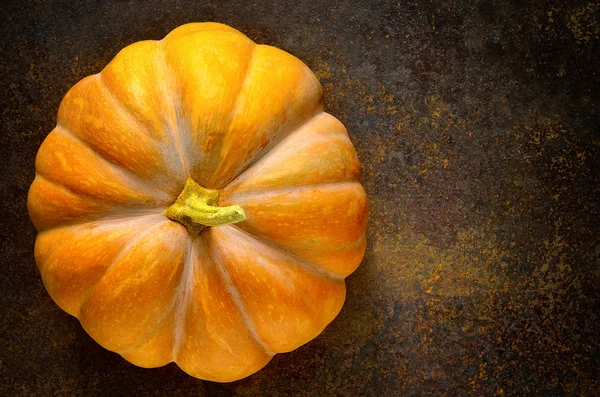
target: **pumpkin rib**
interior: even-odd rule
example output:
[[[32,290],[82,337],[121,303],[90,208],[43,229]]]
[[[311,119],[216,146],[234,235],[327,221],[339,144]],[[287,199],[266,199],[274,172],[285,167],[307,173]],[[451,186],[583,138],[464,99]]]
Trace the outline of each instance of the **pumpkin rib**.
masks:
[[[77,194],[61,184],[53,182],[43,177],[40,173],[36,172],[34,180],[31,185],[28,195],[27,203],[29,214],[38,232],[42,232],[53,229],[62,225],[68,226],[95,220],[93,216],[101,216],[109,212],[110,206],[105,203]],[[59,213],[67,200],[76,201],[67,207],[76,213]],[[50,200],[46,200],[42,206],[41,202],[43,198],[41,191],[50,196]],[[47,211],[46,206],[51,207],[51,212]],[[61,216],[67,219],[67,221],[61,220]],[[38,186],[46,184],[43,189]]]
[[[323,97],[322,88],[316,77],[303,62],[287,53],[274,47],[266,45],[256,45],[256,51],[270,51],[275,50],[286,55],[282,59],[290,57],[287,61],[293,60],[298,63],[290,67],[296,70],[300,76],[295,76],[295,83],[303,83],[292,87],[287,87],[286,96],[280,98],[278,106],[282,103],[287,105],[280,109],[280,113],[269,116],[274,120],[278,120],[278,124],[271,124],[268,117],[263,120],[264,125],[249,127],[255,130],[266,128],[260,142],[253,142],[251,147],[258,149],[254,152],[250,151],[235,154],[243,159],[233,167],[229,156],[237,151],[240,145],[230,145],[222,149],[226,150],[221,160],[225,167],[219,167],[210,179],[215,188],[223,189],[230,183],[283,141],[288,136],[306,124],[323,111]],[[255,71],[255,76],[258,81],[264,78],[264,69],[269,68],[288,70],[276,62],[266,62],[263,56],[254,56],[261,62],[253,62],[248,72],[251,76],[247,80],[253,83],[251,71]],[[257,90],[268,90],[274,87],[251,86],[253,90],[245,89],[237,92],[246,99],[252,98]],[[238,120],[245,120],[244,111],[231,120],[232,125],[228,131],[233,131],[232,126],[242,135],[245,130],[237,130],[237,128],[249,128],[243,124],[238,125]],[[302,116],[298,118],[285,116],[286,109],[293,108],[297,104],[305,104],[296,109]],[[303,90],[308,87],[315,91]],[[261,111],[254,109],[255,114]],[[300,92],[301,96],[297,96]]]
[[[43,281],[52,297],[62,309],[73,316],[77,316],[82,299],[77,299],[73,296],[65,295],[65,291],[56,290],[51,286],[63,285],[63,289],[67,283],[72,291],[81,290],[80,298],[86,295],[88,291],[99,279],[90,282],[87,288],[81,288],[80,280],[69,281],[69,274],[86,269],[91,270],[106,266],[105,260],[98,260],[98,254],[102,256],[108,252],[114,252],[114,259],[127,244],[130,237],[137,235],[137,229],[165,218],[157,214],[133,217],[123,221],[95,221],[64,227],[53,228],[39,233],[36,240],[35,253],[36,264],[42,276]],[[99,236],[111,232],[113,237],[109,237],[110,244],[104,248],[90,247],[86,249],[82,241],[89,241],[90,236]],[[48,244],[48,239],[57,243],[65,240],[69,241],[69,245],[55,244]],[[118,244],[119,248],[113,251],[114,244]],[[103,271],[97,274],[98,278],[102,276]],[[117,229],[122,233],[115,236]],[[77,310],[72,306],[76,302]],[[63,237],[58,240],[57,235]]]
[[[109,206],[114,210],[113,213],[120,212],[126,212],[130,214],[129,216],[112,217],[110,212],[101,214],[96,218],[88,218],[81,221],[69,222],[61,224],[59,226],[43,229],[43,231],[52,230],[59,228],[67,227],[105,220],[117,221],[118,220],[126,220],[133,217],[149,215],[163,213],[165,206],[163,205],[159,205],[149,208],[147,206],[131,207],[107,204],[106,202],[85,194],[74,191],[60,182],[49,179],[39,172],[36,172],[36,178],[43,180],[63,190],[72,195],[83,199],[100,206]]]
[[[80,138],[66,126],[58,122],[54,131],[60,132],[66,135],[82,145],[86,149],[91,153],[95,154],[98,159],[114,171],[120,174],[132,183],[143,187],[142,192],[158,200],[167,202],[172,199],[171,195],[168,192],[153,186],[148,183],[131,171],[112,161],[104,156],[90,144]],[[155,192],[162,192],[164,197],[157,196]]]
[[[170,311],[162,317],[157,324],[156,330],[146,339],[142,342],[124,350],[117,352],[121,357],[133,365],[145,368],[156,368],[164,366],[171,362],[169,353],[169,358],[158,359],[154,358],[151,362],[145,361],[148,358],[140,358],[140,353],[148,352],[150,356],[155,355],[160,356],[162,352],[160,346],[148,349],[148,345],[152,345],[158,341],[168,328],[164,328],[169,326],[168,321],[171,317],[173,311]]]
[[[134,242],[121,251],[115,262],[109,261],[111,265],[96,284],[81,309],[79,317],[87,332],[104,346],[115,352],[120,352],[132,347],[152,337],[166,314],[172,311],[176,290],[182,276],[184,256],[190,241],[184,226],[170,222],[161,222],[150,227],[138,235]],[[160,349],[154,352],[166,360],[171,348],[172,335],[169,331],[166,336],[167,348],[164,344]],[[172,317],[168,317],[167,323],[171,324]]]
[[[136,234],[132,236],[128,243],[125,245],[121,251],[115,258],[112,262],[105,270],[96,283],[85,295],[80,307],[79,313],[76,316],[79,320],[88,300],[95,289],[107,273],[114,265],[120,261],[122,257],[135,247],[140,240],[152,231],[167,222],[170,222],[170,220],[166,219],[165,220],[157,223],[145,229],[141,230]],[[100,341],[96,341],[101,345]],[[85,326],[81,323],[84,328],[85,330]]]
[[[297,186],[307,186],[321,183],[359,181],[361,176],[359,163],[346,129],[340,121],[326,112],[322,113],[290,134],[275,148],[270,151],[228,185],[223,193],[223,197],[243,192],[265,191]],[[286,163],[286,168],[280,165]]]
[[[156,56],[160,49],[160,43],[155,40],[143,40],[129,45],[119,51],[115,57],[100,72],[101,83],[106,86],[105,94],[110,97],[109,99],[124,112],[128,112],[140,122],[146,126],[153,137],[158,142],[165,142],[166,134],[165,122],[171,121],[169,117],[169,110],[161,106],[166,95],[164,88],[164,76],[156,73],[162,71],[157,67]],[[149,81],[153,84],[143,84]],[[159,104],[159,108],[152,107]]]
[[[242,95],[250,79],[251,74],[250,72],[252,65],[256,52],[256,50],[259,45],[253,42],[252,51],[245,66],[244,75],[234,100],[232,108],[230,112],[230,122],[227,128],[229,131],[233,123],[234,117],[239,110],[241,105],[240,100],[241,102]]]
[[[336,280],[336,281],[346,279],[344,277],[324,268],[321,267],[303,258],[268,239],[264,237],[254,234],[243,229],[236,224],[229,224],[227,226],[235,229],[245,235],[249,238],[255,240],[260,243],[293,259],[295,263],[302,265],[304,269],[322,277],[328,279]]]
[[[283,252],[255,239],[235,228],[217,228],[210,231],[213,249],[220,254],[224,265],[231,277],[260,336],[271,350],[278,353],[290,351],[306,343],[318,335],[333,319],[339,312],[343,303],[344,280],[328,278],[307,270],[303,264],[299,264],[291,257]]]
[[[134,183],[120,169],[115,169],[99,155],[81,144],[69,134],[60,129],[55,128],[47,137],[38,151],[36,158],[36,172],[49,180],[66,187],[82,196],[92,197],[114,206],[134,206],[132,207],[167,205],[171,200],[167,197],[156,197],[157,193],[146,188],[140,183]]]
[[[273,150],[280,144],[285,141],[285,138],[291,135],[295,132],[300,129],[307,124],[324,112],[322,106],[318,106],[314,114],[307,118],[295,128],[289,131],[284,134],[280,134],[273,142],[262,151],[261,151],[257,157],[234,178],[225,185],[221,190],[224,190],[230,185],[234,183],[238,178],[242,178],[242,176],[256,164],[265,156]]]
[[[112,217],[111,214],[105,214],[99,218],[86,220],[82,222],[78,222],[63,224],[52,228],[46,229],[40,232],[41,233],[77,226],[84,226],[89,223],[93,223],[101,226],[105,224],[116,222],[127,222],[132,221],[138,218],[150,217],[155,216],[161,220],[161,221],[169,219],[163,216],[164,209],[162,207],[157,210],[140,209],[140,210],[125,208],[118,208],[119,212],[128,211],[129,215],[125,216]]]
[[[110,213],[94,219],[88,219],[82,222],[75,222],[63,224],[59,226],[52,228],[44,230],[44,231],[53,230],[74,226],[85,225],[86,223],[105,222],[116,222],[127,221],[135,218],[148,216],[161,215],[165,211],[162,207],[155,211],[139,209],[141,210],[137,211],[134,209],[130,209],[123,207],[117,209],[120,211],[128,211],[129,215],[125,216],[112,217]]]
[[[115,107],[121,109],[127,116],[130,120],[134,120],[138,125],[144,127],[140,129],[145,131],[149,136],[157,140],[158,140],[162,137],[153,129],[140,120],[136,114],[127,106],[113,93],[104,80],[102,71],[92,76],[98,80],[98,85],[100,89],[106,93],[108,98]]]
[[[126,211],[131,215],[127,216],[112,217],[111,214],[107,214],[103,217],[100,218],[96,221],[103,222],[126,221],[132,218],[155,215],[159,216],[163,216],[164,207],[160,206],[153,210],[145,209],[140,209],[138,212],[134,209],[130,209],[126,207],[122,208],[119,208],[120,212]],[[165,221],[169,218],[164,217]]]
[[[337,185],[328,185],[324,188],[312,188],[306,187],[296,190],[288,190],[279,195],[267,194],[236,199],[236,203],[244,208],[247,220],[237,226],[253,234],[264,237],[281,247],[339,275],[346,277],[356,269],[364,252],[364,244],[355,245],[356,240],[361,239],[365,232],[368,210],[365,193],[361,183],[351,182]],[[282,228],[288,233],[281,233]]]
[[[157,222],[163,222],[169,219],[162,214],[163,210],[158,211],[133,213],[131,216],[125,216],[113,218],[108,217],[100,218],[79,223],[62,225],[49,229],[47,229],[39,233],[39,235],[56,230],[58,230],[76,226],[79,227],[83,227],[87,224],[94,224],[99,227],[108,225],[112,223],[129,222],[133,222],[146,218],[156,217]]]
[[[218,134],[216,138],[217,142],[213,143],[213,150],[216,152],[221,152],[223,145],[223,140],[226,135],[231,133],[236,113],[238,112],[241,105],[241,99],[245,89],[250,79],[251,74],[250,72],[254,58],[256,53],[256,48],[259,46],[253,42],[252,51],[245,66],[244,75],[239,87],[231,109],[229,113],[229,123],[226,129],[227,133],[225,134]],[[218,146],[218,150],[216,149]]]
[[[297,186],[282,187],[282,188],[258,191],[243,191],[239,192],[235,191],[229,194],[223,199],[223,203],[232,203],[237,201],[235,200],[253,199],[258,196],[262,196],[275,195],[273,196],[283,195],[287,193],[292,193],[304,190],[311,190],[317,188],[327,188],[336,186],[341,187],[348,185],[359,184],[360,186],[360,182],[355,180],[349,180],[347,181],[342,181],[319,183]]]
[[[226,268],[221,262],[220,258],[215,258],[214,252],[211,248],[211,256],[218,272],[227,288],[228,291],[231,297],[234,302],[242,320],[246,326],[249,332],[258,345],[262,348],[267,355],[274,356],[276,353],[272,351],[268,347],[258,334],[251,318],[240,296],[239,292],[233,282]]]
[[[133,120],[140,126],[142,130],[146,131],[149,136],[158,141],[162,138],[161,135],[152,128],[142,121],[138,117],[133,110],[128,107],[114,95],[102,77],[103,73],[101,72],[97,74],[100,88],[104,91],[117,108],[118,107],[123,110],[123,113],[128,115],[129,119]],[[176,150],[181,157],[182,155],[182,151],[180,141],[178,147],[177,144],[178,141],[174,141]],[[183,174],[187,177],[185,162],[182,162],[182,168]],[[163,191],[171,198],[172,198],[169,192],[159,189],[159,190]],[[172,128],[167,128],[173,138]],[[163,47],[159,46],[162,52]],[[131,174],[137,177],[133,172]],[[169,75],[167,72],[167,78]]]
[[[56,181],[48,178],[38,171],[36,174],[36,178],[42,179],[64,190],[73,195],[85,198],[85,199],[98,204],[106,204],[106,202],[89,195],[75,191],[70,188],[59,181]],[[136,208],[116,206],[113,206],[113,208],[121,210],[122,209],[129,209],[135,211],[137,214]],[[151,211],[145,205],[144,207],[140,206],[139,212],[143,214],[147,211]],[[158,205],[152,208],[160,208],[161,213],[165,207],[164,205]],[[81,223],[86,223],[92,221],[89,220]],[[66,224],[60,226],[70,226]],[[122,219],[120,217],[113,219]],[[79,222],[74,224],[80,224]],[[125,218],[130,218],[128,217],[122,217]]]
[[[126,360],[135,365],[146,368],[154,368],[166,365],[170,362],[175,362],[174,358],[159,364],[154,363],[150,365],[144,365],[134,358],[136,357],[130,355],[143,346],[153,341],[163,330],[166,321],[174,319],[175,311],[177,307],[178,303],[179,292],[174,293],[173,301],[170,306],[160,317],[156,322],[155,330],[152,334],[136,343],[124,349],[113,351],[121,356]],[[186,270],[186,262],[188,259],[187,255],[186,255],[182,264],[182,268],[181,281],[184,278]],[[191,241],[188,245],[188,253],[191,246]],[[120,260],[117,257],[115,261]],[[170,353],[169,355],[170,359],[172,356]],[[180,288],[178,287],[178,292]]]
[[[227,123],[226,127],[220,127],[216,131],[212,125],[194,126],[192,113],[185,115],[181,114],[193,110],[186,108],[183,95],[187,87],[186,82],[178,79],[181,70],[179,66],[168,61],[171,55],[170,46],[174,46],[178,43],[185,43],[188,37],[194,37],[189,33],[171,35],[173,31],[160,41],[162,51],[161,62],[163,68],[168,72],[164,74],[170,83],[168,85],[176,115],[176,134],[174,134],[174,143],[180,156],[186,165],[186,175],[196,180],[199,166],[211,164],[220,159],[216,156],[220,151],[219,145],[227,134],[219,132],[228,130],[233,122],[233,117],[239,106],[239,99],[242,95],[246,83],[249,78],[249,72],[257,44],[241,33],[233,29],[222,29],[218,29],[200,30],[194,35],[204,35],[211,32],[243,40],[250,50],[241,57],[241,62],[236,71],[240,78],[228,83],[234,96],[232,102],[218,111]],[[195,146],[197,151],[192,153],[184,146],[186,142]],[[199,182],[204,186],[213,187],[208,181],[204,181],[200,178]],[[206,138],[212,142],[206,147]],[[189,159],[199,157],[194,161]]]
[[[195,278],[194,275],[199,263],[198,255],[194,253],[200,249],[198,247],[200,235],[189,244],[183,264],[183,271],[178,290],[175,295],[174,308],[173,312],[175,328],[173,338],[173,347],[171,353],[171,361],[175,363],[182,343],[185,330],[185,322],[189,308],[193,293],[194,283]]]
[[[272,358],[257,342],[246,325],[211,254],[211,244],[204,238],[198,240],[199,255],[198,259],[200,264],[196,269],[192,300],[185,321],[185,332],[182,344],[178,354],[176,363],[183,371],[197,378],[223,382],[236,380],[247,376],[261,368]]]
[[[156,329],[147,339],[144,339],[137,343],[127,348],[114,352],[120,355],[125,359],[130,362],[132,362],[124,356],[134,351],[142,346],[147,343],[153,340],[161,331],[161,327],[165,321],[169,319],[174,313],[175,307],[175,298],[171,307],[161,316],[157,322]],[[137,363],[133,365],[138,365]]]
[[[189,162],[186,158],[185,152],[182,143],[181,134],[183,129],[180,115],[181,109],[181,103],[180,105],[181,98],[175,94],[172,73],[169,72],[172,68],[168,63],[165,55],[166,51],[164,39],[168,36],[159,41],[160,55],[160,65],[164,70],[164,74],[167,80],[166,89],[169,97],[171,98],[173,107],[175,114],[175,125],[173,129],[169,129],[169,134],[170,134],[177,153],[185,176],[190,178],[191,174],[191,168]]]
[[[114,105],[118,117],[116,126],[124,128],[131,118],[145,126],[147,132],[132,130],[129,134],[135,143],[134,132],[143,138],[132,151],[148,152],[143,141],[148,141],[152,150],[162,158],[158,168],[159,173],[141,172],[136,167],[136,173],[145,178],[148,173],[151,180],[173,194],[182,186],[186,177],[170,131],[174,131],[175,115],[168,93],[166,70],[161,66],[162,46],[158,40],[145,40],[129,45],[121,50],[100,73],[100,81],[96,81],[95,87],[107,104]],[[122,158],[128,164],[132,161],[123,157],[123,150],[112,150],[108,148],[108,155],[116,155],[119,162]],[[100,148],[107,151],[106,145],[101,143]],[[97,87],[101,82],[105,87]],[[95,138],[94,143],[99,144]],[[154,162],[150,157],[149,162]]]
[[[70,89],[61,102],[58,112],[58,123],[62,126],[68,128],[72,134],[77,137],[102,158],[120,167],[132,172],[141,179],[149,182],[155,188],[167,190],[171,195],[175,195],[184,179],[173,165],[178,160],[170,145],[163,140],[157,140],[148,130],[147,124],[143,124],[126,110],[116,104],[115,100],[103,86],[100,75],[97,74],[84,78]],[[111,91],[119,98],[123,98],[125,94],[121,93],[111,84]],[[134,79],[136,66],[132,64],[129,80]]]

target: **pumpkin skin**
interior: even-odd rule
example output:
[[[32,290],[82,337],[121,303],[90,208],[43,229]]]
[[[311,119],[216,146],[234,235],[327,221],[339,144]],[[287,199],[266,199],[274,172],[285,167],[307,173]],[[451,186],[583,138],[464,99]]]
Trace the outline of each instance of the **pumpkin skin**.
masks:
[[[236,29],[217,23],[191,23],[175,29],[162,40],[137,42],[121,50],[101,73],[84,78],[68,91],[60,106],[57,125],[41,145],[36,160],[36,177],[29,190],[28,207],[31,219],[39,232],[34,255],[48,293],[63,310],[79,319],[86,332],[100,344],[140,367],[157,367],[173,362],[193,377],[222,382],[243,378],[263,368],[276,353],[291,351],[316,337],[336,317],[345,300],[345,278],[356,269],[363,257],[366,243],[367,199],[360,182],[360,166],[344,125],[322,109],[322,89],[316,77],[300,60],[277,48],[256,44]],[[247,219],[239,223],[205,228],[196,234],[164,214],[186,187],[188,178],[219,193],[218,206],[240,205]]]

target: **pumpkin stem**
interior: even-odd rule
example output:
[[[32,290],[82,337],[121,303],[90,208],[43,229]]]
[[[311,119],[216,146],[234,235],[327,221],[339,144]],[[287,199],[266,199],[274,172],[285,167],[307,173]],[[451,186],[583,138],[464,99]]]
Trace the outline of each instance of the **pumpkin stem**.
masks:
[[[209,226],[217,226],[240,222],[246,219],[244,209],[238,205],[234,205],[223,207],[218,207],[218,201],[219,195],[218,191],[204,188],[188,177],[183,190],[178,197],[175,203],[166,209],[164,213],[168,218],[184,225],[193,236],[197,236],[203,229]]]

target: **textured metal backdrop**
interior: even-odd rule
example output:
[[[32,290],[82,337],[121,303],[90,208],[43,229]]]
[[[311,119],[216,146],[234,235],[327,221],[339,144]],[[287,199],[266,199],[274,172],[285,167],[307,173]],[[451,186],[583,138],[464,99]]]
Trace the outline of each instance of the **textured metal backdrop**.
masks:
[[[232,1],[27,1],[4,2],[0,12],[0,51],[2,215],[0,251],[0,395],[166,396],[289,395],[307,396],[556,395],[598,396],[600,368],[598,302],[599,298],[598,189],[600,109],[599,56],[600,5],[591,1],[311,1],[297,0],[264,2]],[[82,77],[98,72],[124,46],[143,39],[159,39],[178,25],[192,21],[217,21],[230,24],[258,42],[278,46],[301,58],[316,72],[325,89],[325,109],[344,121],[361,160],[371,208],[368,251],[362,265],[348,280],[348,299],[340,315],[318,338],[292,353],[277,355],[263,371],[233,384],[219,384],[192,379],[172,365],[151,371],[135,367],[91,341],[75,319],[62,312],[45,292],[33,260],[34,229],[27,217],[26,194],[33,177],[35,152],[54,125],[58,104],[68,89]]]

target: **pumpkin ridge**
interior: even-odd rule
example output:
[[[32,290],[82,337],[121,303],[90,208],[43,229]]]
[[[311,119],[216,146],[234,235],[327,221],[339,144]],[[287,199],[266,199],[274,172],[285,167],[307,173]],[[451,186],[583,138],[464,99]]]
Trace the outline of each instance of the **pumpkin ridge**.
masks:
[[[245,66],[244,76],[240,84],[229,115],[229,124],[226,129],[226,134],[218,134],[215,138],[212,150],[221,153],[223,149],[223,140],[225,136],[231,134],[234,123],[233,123],[235,116],[238,112],[241,105],[240,103],[242,96],[249,81],[251,73],[250,72],[256,52],[256,48],[260,46],[249,39],[253,44],[252,51]],[[218,167],[214,169],[218,170]],[[212,182],[215,183],[214,179]]]
[[[290,351],[306,343],[314,338],[331,322],[341,309],[343,302],[340,298],[345,288],[345,280],[328,278],[307,269],[279,250],[269,246],[234,228],[230,229],[221,228],[214,231],[215,244],[225,257],[224,264],[247,307],[252,319],[256,323],[259,334],[272,350],[279,353]],[[266,317],[281,322],[282,327],[273,327],[274,323],[265,320]],[[297,309],[302,320],[290,327],[298,318],[290,308]],[[321,297],[316,300],[313,294],[317,294]],[[248,283],[257,289],[248,288]],[[273,317],[273,312],[280,314]]]
[[[129,207],[118,205],[113,205],[89,195],[75,191],[62,183],[48,178],[36,171],[36,178],[43,180],[60,188],[71,194],[82,198],[98,205],[110,207],[114,209],[114,212],[119,212],[128,211],[132,216],[119,217],[111,218],[111,213],[100,214],[98,218],[86,219],[81,222],[70,222],[62,224],[60,226],[44,229],[44,231],[59,228],[66,227],[104,220],[114,220],[127,219],[133,217],[162,213],[164,210],[164,205],[159,205],[149,208],[147,206]]]
[[[74,242],[77,247],[82,247],[81,241],[89,241],[90,236],[98,236],[106,233],[111,234],[121,228],[125,232],[111,239],[111,245],[118,244],[118,248],[115,253],[115,258],[128,243],[130,238],[138,233],[134,228],[138,229],[148,224],[153,225],[156,221],[162,219],[156,214],[127,219],[129,220],[116,222],[96,221],[45,230],[39,233],[35,243],[34,256],[37,267],[42,275],[42,279],[49,292],[57,279],[57,273],[62,273],[61,269],[66,268],[67,274],[78,267],[72,268],[71,256],[72,246],[60,244],[56,236],[77,236]],[[81,301],[89,289],[95,284],[97,280],[90,283],[84,288],[77,288],[81,292],[76,295],[71,295],[63,289],[54,290],[51,296],[63,310],[73,316],[77,316]],[[97,261],[92,265],[93,269],[101,265],[105,268],[107,261]],[[48,244],[48,240],[58,242],[54,244]],[[103,275],[102,270],[96,277]],[[80,270],[87,266],[81,265]],[[77,285],[77,280],[72,281]],[[67,254],[68,258],[63,257]]]
[[[242,192],[263,191],[295,186],[305,186],[322,183],[353,181],[360,181],[361,177],[360,166],[347,131],[341,122],[328,113],[322,112],[311,121],[290,134],[276,147],[270,151],[226,187],[223,197]],[[280,166],[287,161],[292,161],[292,169]]]
[[[232,299],[235,303],[237,309],[243,322],[246,326],[249,332],[258,345],[262,348],[267,355],[272,356],[276,354],[275,352],[271,351],[265,343],[260,337],[252,320],[240,296],[239,292],[233,282],[225,266],[221,263],[220,258],[215,258],[215,249],[210,249],[210,255],[216,267],[218,273],[226,286],[229,293]]]
[[[242,178],[242,176],[256,164],[265,156],[273,150],[289,136],[317,117],[322,113],[324,113],[322,106],[317,106],[315,113],[308,117],[294,128],[277,137],[270,145],[260,152],[258,156],[249,164],[236,176],[232,180],[225,184],[221,190],[225,190],[229,185],[234,183],[238,178]]]
[[[89,143],[80,138],[67,127],[59,122],[56,126],[55,131],[62,133],[82,145],[87,150],[98,158],[102,162],[117,173],[122,175],[129,181],[136,185],[140,185],[141,189],[136,189],[136,191],[141,192],[150,196],[160,202],[168,203],[172,198],[168,192],[152,185],[147,181],[144,180],[131,171],[114,162],[107,158]],[[163,197],[161,197],[155,193],[161,192]]]
[[[273,189],[269,189],[258,191],[247,190],[245,191],[234,191],[227,195],[225,201],[223,202],[243,200],[247,198],[254,198],[258,196],[279,195],[289,193],[293,193],[305,190],[318,189],[326,189],[337,186],[342,187],[357,184],[362,186],[360,182],[356,180],[347,180],[345,181],[339,181],[319,183],[305,185],[284,187]]]
[[[231,224],[226,226],[228,226],[235,229],[247,237],[256,241],[260,244],[264,245],[292,259],[306,270],[324,278],[338,281],[339,280],[345,280],[345,277],[323,268],[315,264],[280,246],[268,239],[245,230],[239,226],[234,224]]]
[[[182,275],[174,300],[174,309],[172,313],[174,321],[173,347],[171,353],[171,361],[176,362],[177,358],[183,339],[185,331],[185,322],[194,290],[194,274],[199,263],[198,256],[194,251],[199,249],[200,236],[190,241],[186,254],[184,258]]]
[[[129,216],[112,217],[108,214],[101,218],[99,218],[94,222],[104,222],[127,221],[131,219],[140,217],[151,216],[155,216],[162,220],[166,220],[162,217],[163,207],[159,205],[158,210],[148,210],[132,211]],[[119,208],[121,213],[129,209],[128,208]],[[88,223],[89,222],[85,222],[81,224]]]
[[[162,316],[156,323],[156,330],[150,337],[139,342],[125,349],[114,352],[122,356],[125,360],[129,361],[124,355],[130,352],[135,350],[146,343],[150,341],[160,332],[163,322],[169,318],[169,316],[173,315],[173,311],[175,308],[175,298],[172,305],[173,307],[168,310]],[[102,220],[104,221],[92,222],[98,224],[106,222],[108,220]],[[118,221],[127,220],[129,218],[119,218]],[[145,216],[159,215],[159,213],[148,215]],[[133,237],[134,238],[138,237],[136,233]],[[122,248],[125,249],[128,244]],[[81,224],[82,227],[86,224]],[[120,257],[121,253],[117,256]],[[118,261],[118,258],[114,259]],[[100,280],[97,281],[100,282]]]
[[[79,311],[76,316],[80,320],[81,315],[85,308],[86,304],[96,287],[115,264],[119,262],[122,257],[135,247],[138,242],[144,237],[152,231],[170,220],[166,219],[163,221],[157,223],[145,229],[139,231],[139,233],[135,234],[122,249],[109,266],[105,270],[94,285],[87,291],[81,304]],[[84,323],[81,323],[82,327],[85,329]],[[87,330],[86,328],[86,332],[91,335]],[[100,341],[96,341],[101,345]]]
[[[127,361],[133,363],[131,364],[137,365],[125,357],[126,355],[142,346],[150,341],[158,335],[161,330],[161,325],[162,327],[163,322],[169,318],[169,316],[173,314],[173,310],[170,310],[160,318],[157,322],[156,330],[151,336],[146,339],[142,340],[142,341],[124,349],[117,351],[113,351],[123,357]]]
[[[73,195],[85,198],[85,199],[93,202],[99,204],[106,205],[107,203],[103,201],[92,196],[87,195],[83,193],[78,192],[70,188],[63,183],[59,181],[54,180],[47,177],[40,172],[36,171],[35,177],[46,181],[64,190]]]
[[[142,121],[139,118],[135,113],[120,100],[117,97],[111,90],[108,86],[103,77],[103,73],[101,72],[92,76],[98,79],[98,85],[102,91],[104,91],[111,102],[115,107],[121,109],[125,115],[126,114],[129,119],[134,120],[138,124],[143,127],[142,129],[150,136],[155,139],[160,139],[160,137],[153,128],[152,128]]]
[[[162,208],[157,211],[140,210],[139,212],[132,209],[131,215],[129,216],[110,217],[109,214],[102,217],[96,219],[86,220],[82,222],[76,223],[71,223],[65,224],[52,228],[41,231],[40,234],[50,231],[58,230],[71,227],[78,226],[84,226],[87,224],[95,224],[99,226],[104,226],[104,224],[108,224],[118,222],[131,222],[137,219],[147,217],[156,217],[157,221],[161,221],[165,220],[162,215]]]
[[[166,88],[168,96],[172,101],[174,113],[175,113],[175,125],[169,129],[169,134],[173,141],[174,146],[178,154],[182,169],[185,176],[189,178],[191,175],[191,167],[186,157],[181,138],[182,129],[182,123],[180,119],[181,105],[181,97],[173,91],[177,91],[178,87],[174,87],[173,80],[170,71],[172,68],[168,63],[166,59],[165,52],[166,52],[164,40],[166,37],[159,41],[160,55],[160,64],[164,71],[164,75],[167,80]]]
[[[114,351],[128,361],[130,361],[124,356],[131,352],[137,349],[150,341],[161,331],[161,327],[165,320],[174,315],[174,312],[176,308],[176,299],[178,295],[176,294],[169,310],[164,313],[158,320],[155,332],[149,337],[125,349],[118,351]],[[186,270],[184,266],[184,271]],[[132,362],[135,366],[136,364]],[[185,262],[183,265],[185,266]]]

